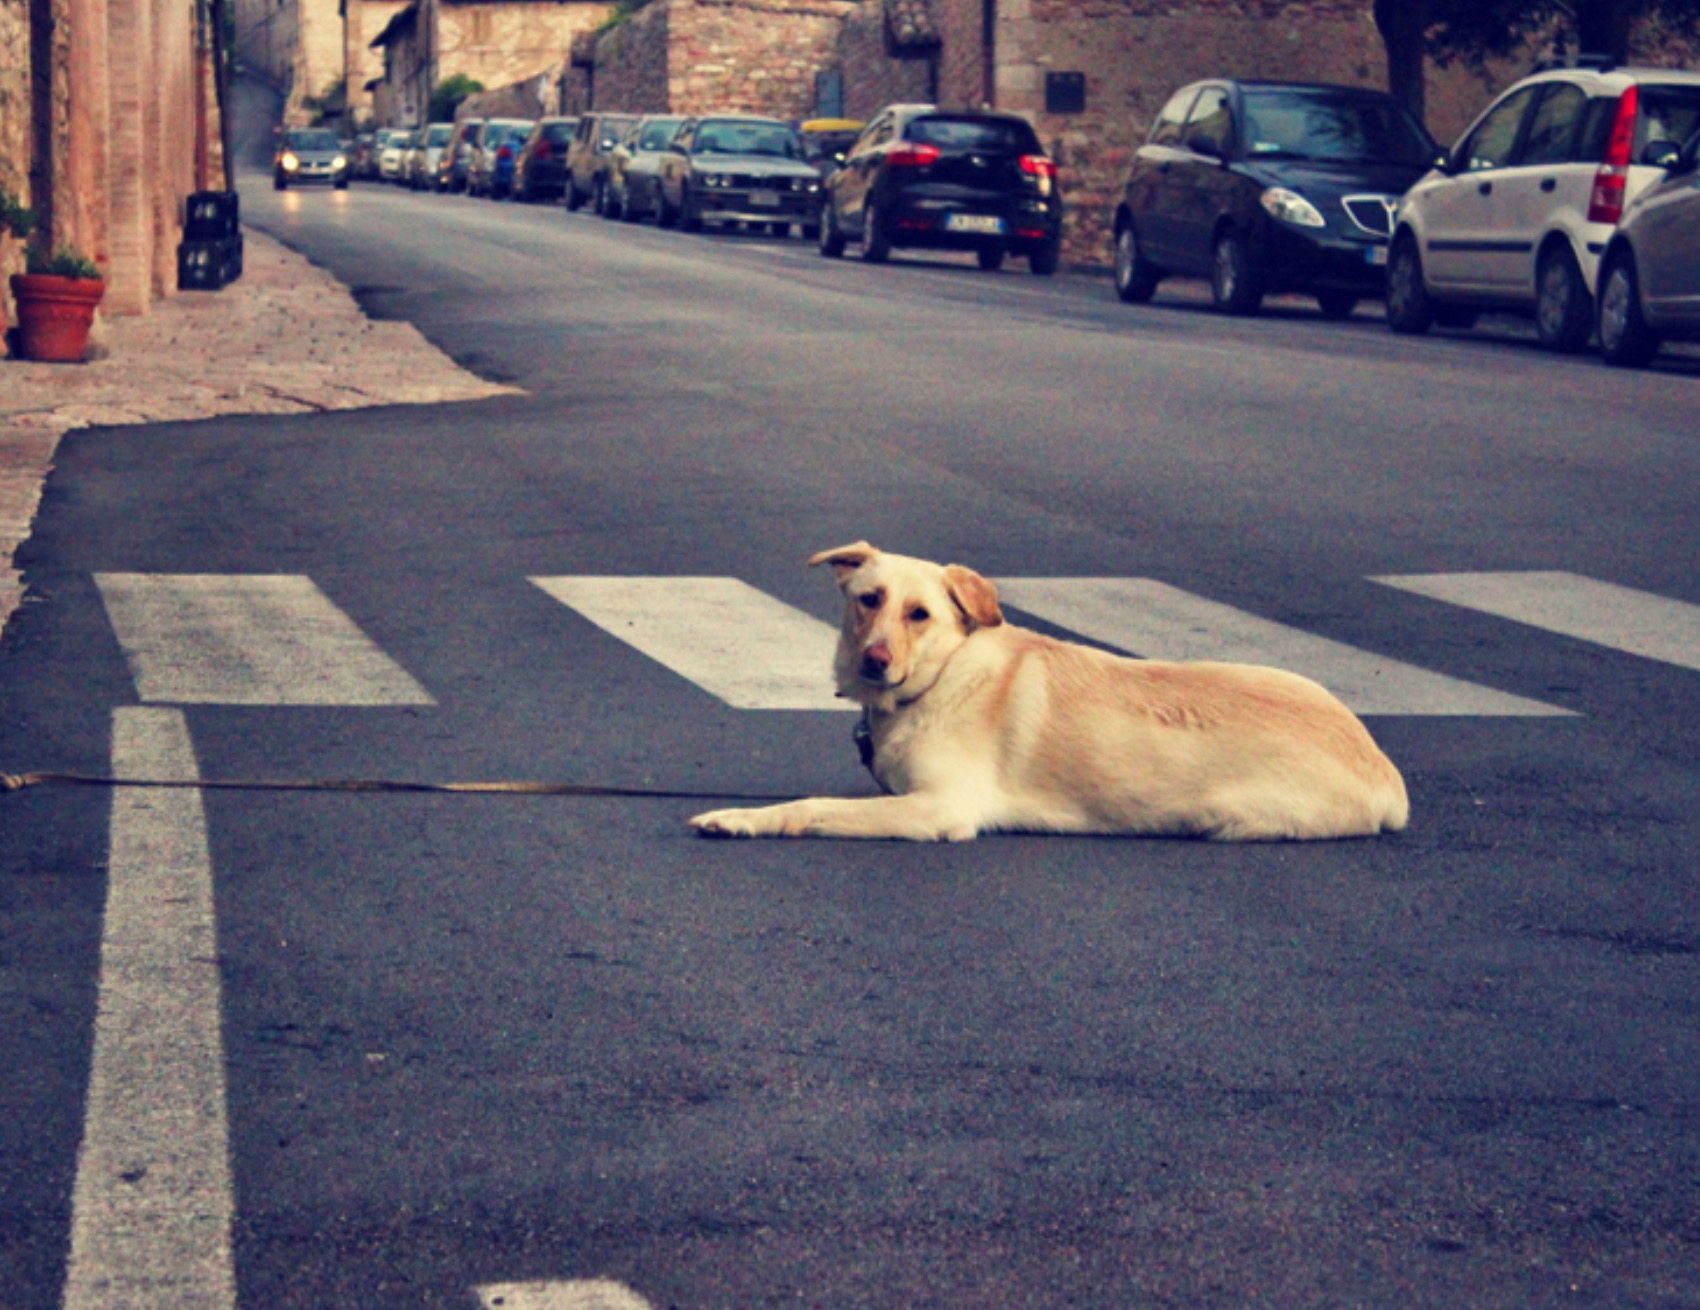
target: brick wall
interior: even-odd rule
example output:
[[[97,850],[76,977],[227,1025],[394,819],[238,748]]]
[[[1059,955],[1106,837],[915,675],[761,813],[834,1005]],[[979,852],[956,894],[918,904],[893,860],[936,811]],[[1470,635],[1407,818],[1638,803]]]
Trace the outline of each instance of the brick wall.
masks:
[[[817,72],[837,65],[837,44],[844,17],[855,7],[852,0],[665,0],[669,5],[669,107],[676,112],[748,112],[790,119],[808,117],[814,113]]]
[[[566,112],[581,113],[593,110],[640,113],[665,112],[670,108],[670,4],[654,2],[616,26],[608,29],[589,47],[591,62],[577,62],[570,70]]]
[[[925,103],[931,98],[940,50],[928,49],[914,57],[896,58],[888,54],[884,3],[879,0],[864,0],[845,19],[837,49],[844,80],[844,109],[847,117],[866,120],[888,103]]]

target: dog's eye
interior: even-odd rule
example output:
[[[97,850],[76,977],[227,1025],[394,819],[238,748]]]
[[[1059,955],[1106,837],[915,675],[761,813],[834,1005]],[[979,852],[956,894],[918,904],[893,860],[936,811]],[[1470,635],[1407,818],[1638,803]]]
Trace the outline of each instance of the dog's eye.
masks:
[[[909,611],[908,617],[909,621],[918,623],[927,621],[930,617],[929,611],[922,606],[917,606]]]
[[[858,601],[865,609],[872,610],[877,609],[882,601],[879,592],[868,592],[857,597]]]

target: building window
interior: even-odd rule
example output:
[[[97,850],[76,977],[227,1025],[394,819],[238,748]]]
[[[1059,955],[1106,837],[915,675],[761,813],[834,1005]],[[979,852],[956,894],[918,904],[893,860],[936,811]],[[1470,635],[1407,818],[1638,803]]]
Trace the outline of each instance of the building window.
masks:
[[[489,9],[475,8],[470,11],[472,26],[472,43],[485,46],[493,41],[493,14]]]

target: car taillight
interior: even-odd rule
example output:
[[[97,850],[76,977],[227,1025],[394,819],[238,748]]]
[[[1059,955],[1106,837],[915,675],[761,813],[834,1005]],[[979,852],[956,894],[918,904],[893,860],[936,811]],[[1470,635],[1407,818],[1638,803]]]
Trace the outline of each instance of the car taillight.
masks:
[[[1638,106],[1638,88],[1632,85],[1620,97],[1602,163],[1595,176],[1587,217],[1589,222],[1616,224],[1622,216]]]
[[[893,167],[924,167],[932,165],[940,158],[940,150],[935,146],[923,143],[904,143],[893,149],[887,156],[887,165]]]
[[[543,160],[547,160],[552,158],[552,151],[549,143],[545,140],[540,140],[534,152],[534,159]]]
[[[1025,155],[1018,160],[1021,171],[1029,175],[1054,181],[1057,176],[1057,167],[1054,161],[1045,156]]]
[[[513,156],[512,146],[504,145],[498,149],[497,154],[498,160],[511,160]]]

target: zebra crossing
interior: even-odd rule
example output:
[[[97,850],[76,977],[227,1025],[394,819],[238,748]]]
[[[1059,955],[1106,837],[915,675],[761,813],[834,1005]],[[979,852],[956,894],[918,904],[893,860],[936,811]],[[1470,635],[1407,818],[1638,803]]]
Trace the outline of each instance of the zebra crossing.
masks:
[[[108,616],[144,704],[371,706],[432,705],[451,688],[428,689],[370,637],[309,578],[297,575],[169,575],[110,572],[95,575]],[[1561,717],[1575,712],[1301,630],[1150,578],[1016,577],[997,580],[1010,610],[1129,654],[1148,658],[1229,660],[1274,665],[1313,677],[1363,715]],[[837,629],[737,578],[699,576],[537,576],[527,581],[592,625],[734,709],[850,711],[834,694],[829,673]],[[1700,670],[1700,606],[1577,574],[1548,572],[1385,575],[1370,581],[1416,596],[1687,669]]]

